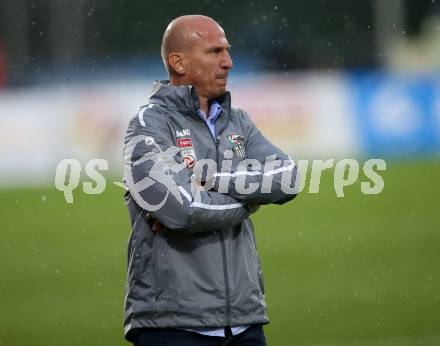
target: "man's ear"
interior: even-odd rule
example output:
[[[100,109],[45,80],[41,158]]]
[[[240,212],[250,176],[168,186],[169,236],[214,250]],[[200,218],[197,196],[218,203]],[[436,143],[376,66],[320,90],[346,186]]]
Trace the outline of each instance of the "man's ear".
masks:
[[[182,53],[170,53],[168,56],[168,61],[169,65],[174,72],[181,75],[184,75],[186,71],[185,70],[185,61],[184,57]]]

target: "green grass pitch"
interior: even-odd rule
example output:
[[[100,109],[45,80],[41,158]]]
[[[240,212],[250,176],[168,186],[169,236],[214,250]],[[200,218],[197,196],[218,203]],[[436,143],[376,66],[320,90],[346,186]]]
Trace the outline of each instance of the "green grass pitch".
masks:
[[[253,217],[264,273],[267,299],[271,323],[264,328],[270,345],[277,346],[310,345],[440,345],[440,237],[440,164],[420,163],[389,163],[387,171],[383,172],[385,187],[381,194],[368,196],[361,194],[359,183],[345,189],[346,197],[337,199],[332,187],[332,174],[325,174],[319,194],[302,193],[296,200],[283,206],[263,206]],[[91,196],[75,190],[73,205],[65,203],[62,193],[53,188],[11,189],[0,190],[1,229],[0,234],[0,345],[70,345],[124,345],[122,323],[126,260],[126,245],[129,232],[128,214],[122,200],[122,188],[109,185],[103,195]]]

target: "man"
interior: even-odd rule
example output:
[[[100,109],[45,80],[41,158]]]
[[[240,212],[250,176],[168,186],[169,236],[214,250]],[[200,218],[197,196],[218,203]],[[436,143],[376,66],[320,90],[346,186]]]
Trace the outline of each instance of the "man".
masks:
[[[264,138],[247,114],[239,109],[231,108],[230,94],[226,90],[227,80],[232,61],[228,52],[229,46],[223,30],[213,19],[198,15],[178,17],[170,23],[164,34],[161,53],[171,81],[156,82],[148,103],[129,124],[124,151],[125,166],[124,177],[129,190],[125,197],[131,219],[132,229],[128,247],[128,275],[125,304],[125,338],[137,345],[266,345],[262,325],[268,323],[262,277],[252,224],[248,216],[261,205],[272,203],[280,204],[295,198],[296,167],[288,157]]]

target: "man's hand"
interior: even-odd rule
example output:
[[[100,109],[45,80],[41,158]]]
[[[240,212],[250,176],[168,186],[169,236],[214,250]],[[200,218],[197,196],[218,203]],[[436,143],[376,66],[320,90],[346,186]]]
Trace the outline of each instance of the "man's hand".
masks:
[[[158,220],[154,218],[147,212],[146,217],[148,222],[150,226],[154,232],[158,232],[161,231],[162,227],[162,225]]]
[[[248,204],[248,208],[250,209],[250,213],[252,214],[256,212],[260,207],[260,205],[256,204]]]
[[[154,219],[152,226],[152,230],[156,232],[159,232],[161,230],[162,226],[162,225],[158,220]]]

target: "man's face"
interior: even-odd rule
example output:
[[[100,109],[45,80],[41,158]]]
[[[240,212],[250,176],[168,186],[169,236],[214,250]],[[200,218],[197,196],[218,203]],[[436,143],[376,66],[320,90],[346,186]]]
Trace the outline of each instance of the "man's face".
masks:
[[[228,52],[229,46],[223,30],[218,25],[212,25],[201,32],[193,32],[191,39],[192,45],[185,54],[186,62],[185,72],[187,79],[196,89],[199,95],[210,99],[218,97],[224,94],[226,90],[228,72],[233,66],[231,58]]]

